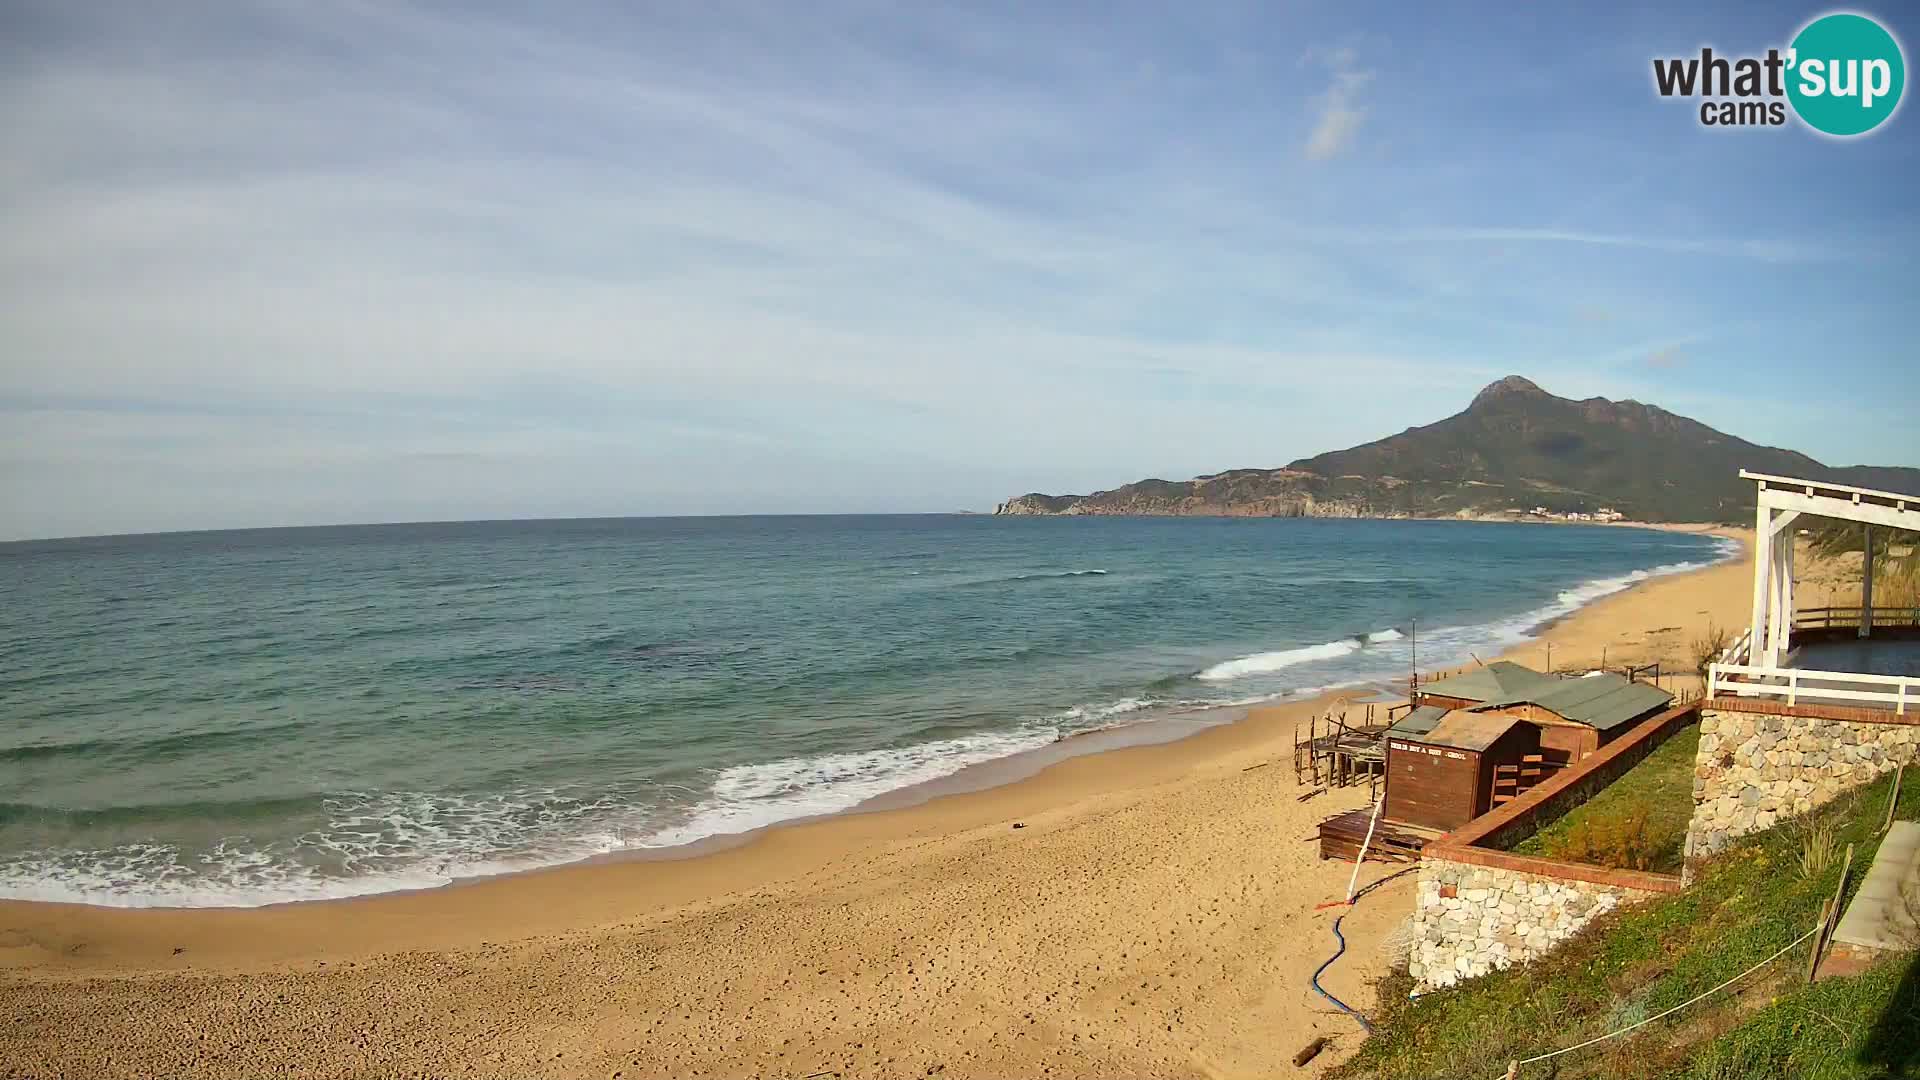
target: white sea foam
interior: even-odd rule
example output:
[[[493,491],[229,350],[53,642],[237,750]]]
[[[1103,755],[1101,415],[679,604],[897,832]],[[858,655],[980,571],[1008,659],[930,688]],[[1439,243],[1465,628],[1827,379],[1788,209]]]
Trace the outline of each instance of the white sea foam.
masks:
[[[845,811],[875,796],[944,777],[967,767],[1047,745],[1058,736],[1052,727],[1030,727],[1019,731],[981,733],[898,748],[792,758],[725,769],[716,776],[711,795],[683,822],[654,832],[635,845],[642,847],[674,846],[713,836],[732,835],[799,818]]]
[[[26,852],[0,863],[0,897],[127,907],[249,907],[437,887],[459,880],[570,862],[627,847],[657,821],[658,805],[637,806],[611,797],[579,801],[548,789],[487,796],[415,793],[348,794],[327,799],[327,823],[293,840],[262,844],[242,835],[221,839],[206,850],[187,851],[168,843],[129,843],[106,849]]]
[[[1463,661],[1476,650],[1506,648],[1530,639],[1541,626],[1571,614],[1586,605],[1649,579],[1696,570],[1740,556],[1742,549],[1737,540],[1716,538],[1714,559],[1679,562],[1588,581],[1559,592],[1551,603],[1517,615],[1487,623],[1419,630],[1420,656],[1444,663]],[[1367,647],[1405,641],[1406,635],[1398,628],[1389,628],[1356,637],[1288,649],[1255,653],[1216,663],[1194,676],[1209,683],[1271,675],[1299,665],[1336,662],[1353,656],[1355,665]],[[1402,665],[1410,659],[1405,646],[1381,651],[1381,657]],[[1321,687],[1289,688],[1298,693],[1364,684],[1370,680],[1357,679]]]
[[[1129,697],[1114,702],[1097,705],[1077,705],[1057,715],[1054,719],[1070,723],[1089,720],[1101,720],[1152,708],[1163,703],[1156,699]]]
[[[1157,707],[1155,699],[1128,698],[1107,703],[1083,705],[1009,731],[985,732],[894,748],[790,758],[725,768],[689,801],[575,800],[546,789],[491,797],[394,793],[329,799],[329,822],[292,844],[254,845],[242,836],[221,841],[204,853],[187,853],[169,844],[129,844],[106,850],[27,852],[0,864],[0,897],[124,907],[251,907],[438,887],[462,879],[528,870],[625,850],[663,848],[850,809],[875,796],[945,777],[967,767],[1045,746],[1066,732],[1113,725],[1101,722]]]
[[[1300,664],[1337,659],[1358,652],[1368,644],[1396,641],[1402,636],[1398,630],[1387,629],[1352,638],[1289,649],[1258,653],[1218,663],[1199,672],[1195,677],[1204,681],[1223,681],[1275,672]]]
[[[545,789],[488,797],[411,793],[348,795],[327,801],[326,824],[288,844],[258,845],[238,836],[189,854],[166,843],[131,843],[100,851],[27,851],[0,863],[0,897],[116,906],[245,907],[436,887],[460,879],[550,866],[623,850],[665,847],[852,808],[877,795],[948,776],[963,768],[1045,746],[1062,734],[1148,718],[1157,711],[1255,704],[1289,692],[1298,695],[1367,684],[1375,679],[1342,677],[1356,666],[1380,677],[1407,658],[1403,631],[1387,628],[1353,638],[1244,656],[1213,665],[1196,677],[1211,684],[1279,672],[1298,665],[1325,662],[1334,681],[1280,689],[1222,700],[1133,697],[1080,705],[998,732],[984,732],[901,747],[790,758],[721,769],[695,791],[640,784],[619,795],[582,799]],[[1587,582],[1561,592],[1549,605],[1494,623],[1420,630],[1421,657],[1448,657],[1523,640],[1543,623],[1650,578],[1697,569],[1707,562],[1683,562]],[[1716,561],[1740,555],[1738,542],[1721,541]],[[1063,576],[1105,573],[1088,569]]]

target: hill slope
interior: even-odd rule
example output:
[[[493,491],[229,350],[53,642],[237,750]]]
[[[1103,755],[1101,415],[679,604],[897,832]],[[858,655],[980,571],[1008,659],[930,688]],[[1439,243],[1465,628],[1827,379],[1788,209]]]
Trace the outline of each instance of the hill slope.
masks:
[[[1236,470],[1178,482],[1147,480],[1087,496],[1026,494],[1001,505],[996,514],[1041,514],[1423,517],[1487,514],[1541,507],[1560,512],[1611,507],[1639,520],[1740,520],[1751,514],[1754,485],[1737,477],[1740,469],[1920,494],[1920,468],[1864,466],[1830,467],[1796,451],[1756,445],[1650,404],[1594,398],[1578,401],[1553,396],[1523,377],[1509,376],[1486,387],[1459,414],[1373,442],[1293,462],[1285,468]]]

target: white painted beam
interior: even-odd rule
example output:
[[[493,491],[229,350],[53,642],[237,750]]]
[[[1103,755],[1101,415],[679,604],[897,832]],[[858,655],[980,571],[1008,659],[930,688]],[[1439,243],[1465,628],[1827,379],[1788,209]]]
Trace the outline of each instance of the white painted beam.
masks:
[[[1761,489],[1762,498],[1757,507],[1754,559],[1754,578],[1750,632],[1750,655],[1758,665],[1767,666],[1767,632],[1770,601],[1769,588],[1771,572],[1772,510],[1765,500],[1766,489],[1763,482]]]
[[[1744,469],[1739,472],[1740,478],[1758,481],[1764,486],[1783,487],[1804,490],[1810,488],[1820,491],[1843,493],[1848,496],[1862,496],[1890,501],[1907,506],[1920,505],[1920,496],[1775,475],[1750,472]]]
[[[1903,530],[1920,531],[1920,509],[1902,509],[1869,503],[1855,503],[1847,500],[1767,487],[1759,492],[1759,504],[1769,509],[1798,512],[1843,520],[1859,521]]]
[[[1861,638],[1870,638],[1873,618],[1873,594],[1874,576],[1873,529],[1870,524],[1863,526],[1864,535],[1863,554],[1863,572],[1861,618],[1857,636]]]
[[[1780,549],[1780,647],[1778,653],[1782,662],[1793,648],[1793,579],[1799,546],[1794,541],[1793,534],[1789,531]]]

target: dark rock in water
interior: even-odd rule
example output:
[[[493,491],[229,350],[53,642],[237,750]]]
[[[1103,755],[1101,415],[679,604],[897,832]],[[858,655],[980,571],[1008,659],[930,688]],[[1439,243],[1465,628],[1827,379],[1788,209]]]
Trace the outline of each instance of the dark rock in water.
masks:
[[[1011,827],[1014,829],[1023,829],[1027,826],[1022,822],[1014,822]]]

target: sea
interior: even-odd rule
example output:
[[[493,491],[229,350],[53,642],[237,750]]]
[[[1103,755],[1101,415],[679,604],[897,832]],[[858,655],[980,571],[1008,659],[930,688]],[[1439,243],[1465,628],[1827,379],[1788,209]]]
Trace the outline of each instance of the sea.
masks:
[[[1548,622],[1644,578],[1700,567],[1731,553],[1713,538],[1630,528],[1368,520],[931,516],[925,515],[564,520],[298,528],[0,543],[0,897],[124,906],[253,906],[412,889],[625,852],[654,853],[860,805],[1080,733],[1176,717],[1226,722],[1252,702],[1403,684],[1416,648],[1422,669],[1460,664],[1522,641]]]

